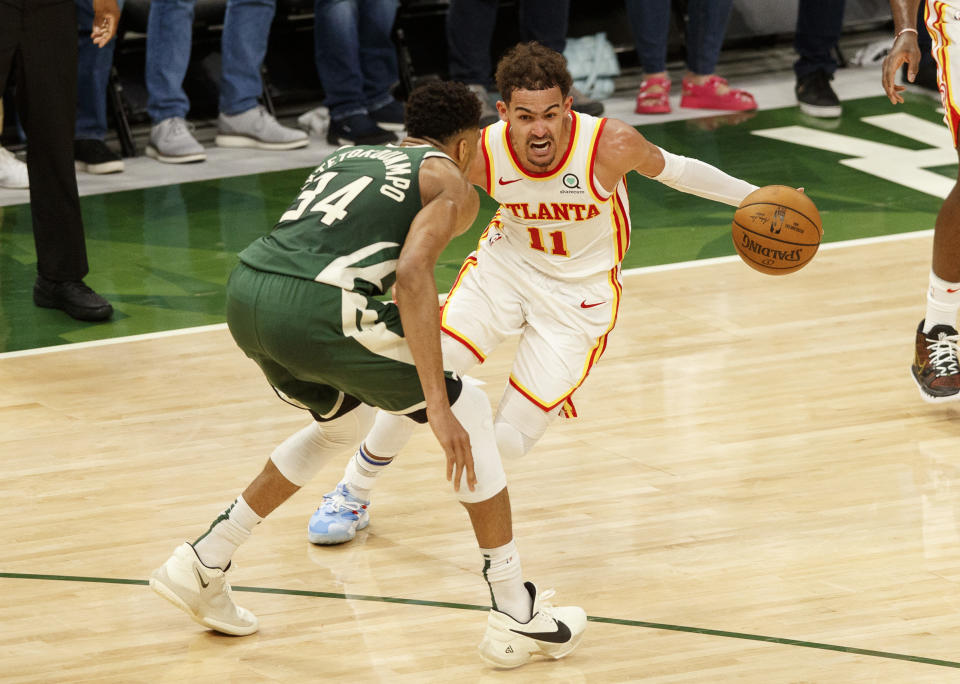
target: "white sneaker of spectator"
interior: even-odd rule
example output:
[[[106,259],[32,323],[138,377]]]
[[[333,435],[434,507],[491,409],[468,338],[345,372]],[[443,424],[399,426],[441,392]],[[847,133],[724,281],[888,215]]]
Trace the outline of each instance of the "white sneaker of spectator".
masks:
[[[220,114],[218,118],[218,134],[215,141],[218,146],[225,147],[256,148],[268,150],[289,150],[307,146],[309,142],[307,134],[303,131],[281,125],[261,104],[244,112],[234,115]]]
[[[319,106],[310,110],[298,117],[297,122],[298,126],[309,134],[325,139],[329,127],[330,119],[328,109],[324,106]]]
[[[25,189],[29,187],[28,171],[25,163],[19,160],[9,151],[0,146],[0,187],[15,189]]]

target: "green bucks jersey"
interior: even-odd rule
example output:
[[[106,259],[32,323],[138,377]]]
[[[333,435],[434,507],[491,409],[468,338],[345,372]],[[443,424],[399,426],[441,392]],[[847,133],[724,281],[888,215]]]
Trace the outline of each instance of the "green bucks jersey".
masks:
[[[386,145],[345,147],[336,151],[309,175],[296,199],[281,217],[272,232],[255,241],[240,254],[240,260],[255,269],[317,281],[369,296],[377,296],[387,291],[395,281],[396,263],[411,223],[422,206],[419,185],[419,168],[424,159],[431,157],[448,157],[429,145],[406,147]]]

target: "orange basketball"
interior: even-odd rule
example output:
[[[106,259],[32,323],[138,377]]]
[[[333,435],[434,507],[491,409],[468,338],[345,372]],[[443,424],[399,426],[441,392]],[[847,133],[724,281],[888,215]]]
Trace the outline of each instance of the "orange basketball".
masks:
[[[736,210],[732,226],[732,238],[738,254],[750,267],[767,274],[780,275],[797,271],[809,262],[817,252],[823,233],[821,220],[817,209],[813,202],[806,194],[787,186],[772,185],[759,188],[748,195]]]

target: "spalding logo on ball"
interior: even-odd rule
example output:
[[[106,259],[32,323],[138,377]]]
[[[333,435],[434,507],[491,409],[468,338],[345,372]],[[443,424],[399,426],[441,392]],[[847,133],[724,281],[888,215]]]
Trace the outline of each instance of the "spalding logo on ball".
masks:
[[[781,275],[797,271],[809,262],[816,253],[823,235],[821,219],[814,203],[806,194],[787,186],[771,185],[759,188],[746,197],[735,212],[732,228],[732,237],[737,253],[751,267],[766,274]]]

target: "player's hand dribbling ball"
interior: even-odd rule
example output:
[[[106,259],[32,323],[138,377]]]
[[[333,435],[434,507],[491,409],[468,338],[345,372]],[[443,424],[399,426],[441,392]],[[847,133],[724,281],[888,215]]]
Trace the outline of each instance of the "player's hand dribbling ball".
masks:
[[[814,203],[806,194],[790,187],[777,185],[770,185],[759,188],[748,195],[736,210],[732,226],[733,241],[738,254],[751,267],[761,272],[772,275],[780,275],[794,272],[806,265],[816,253],[823,235],[821,219]]]

